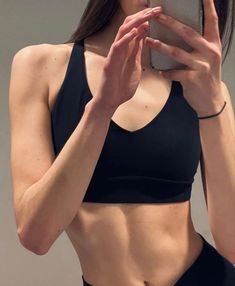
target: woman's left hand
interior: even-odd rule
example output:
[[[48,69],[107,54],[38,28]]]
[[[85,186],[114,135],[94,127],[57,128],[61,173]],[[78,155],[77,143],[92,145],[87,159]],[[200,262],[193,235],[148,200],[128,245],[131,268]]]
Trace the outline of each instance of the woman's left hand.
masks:
[[[222,46],[219,33],[218,18],[213,0],[203,0],[204,6],[205,24],[203,36],[192,28],[180,22],[172,17],[162,13],[160,14],[165,16],[167,20],[161,21],[159,15],[153,19],[164,25],[172,30],[177,34],[182,37],[186,43],[193,47],[193,51],[189,53],[182,49],[175,47],[154,39],[146,36],[145,43],[160,52],[186,65],[187,66],[185,70],[174,70],[162,72],[163,75],[172,80],[180,81],[182,85],[184,93],[184,96],[193,109],[197,112],[198,116],[205,116],[214,114],[220,111],[224,103],[224,98],[222,94],[221,74],[222,72]]]

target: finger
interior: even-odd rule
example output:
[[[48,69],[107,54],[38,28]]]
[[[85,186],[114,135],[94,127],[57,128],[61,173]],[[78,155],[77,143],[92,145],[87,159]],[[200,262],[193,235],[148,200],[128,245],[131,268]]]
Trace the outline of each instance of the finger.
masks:
[[[215,0],[203,0],[204,12],[205,18],[204,37],[209,41],[215,42],[220,41],[220,37],[218,21],[218,17],[215,6],[214,1]]]
[[[140,57],[142,49],[143,44],[142,43],[143,40],[139,38],[135,37],[133,40],[134,44],[134,46],[130,55],[127,59],[125,63],[126,70],[127,74],[132,73],[135,68],[137,61],[140,61]]]
[[[155,17],[154,20],[170,29],[178,35],[190,46],[199,51],[204,52],[205,50],[208,46],[208,42],[195,30],[191,27],[179,21],[168,15],[163,15],[167,18],[164,20],[158,17]]]
[[[143,45],[143,39],[141,39],[138,52],[136,58],[136,59],[140,64],[141,62],[142,55]]]
[[[192,71],[190,71],[186,69],[187,70],[175,70],[161,71],[160,74],[161,74],[165,77],[172,80],[181,82],[185,87],[187,83],[186,79],[187,80],[191,75],[189,74],[192,74]]]
[[[126,23],[130,22],[133,19],[145,14],[153,9],[151,8],[148,8],[144,9],[135,14],[131,15],[127,17],[126,18],[124,22],[120,28],[119,29],[119,33],[117,33],[115,40],[115,41],[120,39],[121,38],[120,35],[120,30],[121,30],[123,25]]]
[[[170,45],[155,39],[149,38],[151,37],[146,37],[145,42],[145,44],[149,45],[150,47],[163,54],[181,63],[186,65],[192,69],[196,69],[197,68],[197,64],[191,53],[189,53],[183,49]]]
[[[148,29],[148,23],[144,23],[137,28],[134,27],[131,32],[128,33],[123,36],[122,39],[118,40],[115,45],[119,47],[123,50],[119,52],[122,53],[122,54],[127,56],[127,53],[129,49],[129,45],[132,44],[132,40],[135,36],[140,37],[136,39],[140,39],[143,34],[146,34],[146,30]]]
[[[133,28],[131,31],[126,34],[119,40],[113,43],[113,44],[111,47],[109,55],[111,64],[111,66],[113,61],[115,65],[122,65],[123,63],[123,61],[127,56],[129,48],[129,44],[137,34],[137,28]]]
[[[151,18],[155,17],[161,13],[162,9],[161,7],[155,7],[157,8],[154,12],[154,9],[152,9],[146,13],[142,13],[137,16],[134,17],[130,20],[128,22],[124,22],[119,29],[119,30],[115,39],[116,40],[118,40],[123,37],[126,33],[130,31],[135,27],[137,28],[139,26],[145,22],[149,21]]]
[[[131,50],[131,52],[127,60],[129,62],[134,63],[135,60],[138,53],[140,49],[140,39],[137,39],[136,36],[133,40],[133,46]]]
[[[135,60],[140,61],[141,59],[142,50],[143,46],[143,37],[144,39],[147,35],[147,32],[145,28],[146,27],[141,27],[139,31],[138,31],[136,36],[135,36],[133,40],[134,44],[133,50],[132,48],[129,58],[129,59],[135,63]]]

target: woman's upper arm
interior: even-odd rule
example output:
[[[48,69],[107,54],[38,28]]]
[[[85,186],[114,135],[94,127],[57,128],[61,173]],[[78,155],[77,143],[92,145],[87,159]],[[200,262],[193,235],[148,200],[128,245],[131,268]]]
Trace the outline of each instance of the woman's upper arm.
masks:
[[[55,157],[52,143],[50,119],[50,111],[48,105],[48,78],[47,57],[49,45],[45,44],[29,46],[20,50],[14,55],[11,67],[11,71],[9,89],[9,108],[11,136],[10,158],[13,187],[14,207],[16,211],[19,203],[24,194],[31,185],[35,183],[41,178],[51,165]]]

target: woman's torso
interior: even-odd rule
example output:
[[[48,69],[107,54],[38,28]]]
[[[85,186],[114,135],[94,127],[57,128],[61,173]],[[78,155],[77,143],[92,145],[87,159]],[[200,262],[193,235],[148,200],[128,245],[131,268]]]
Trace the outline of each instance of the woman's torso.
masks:
[[[91,284],[95,286],[104,285],[118,286],[116,285],[141,286],[147,281],[146,285],[153,286],[169,286],[174,284],[196,259],[202,249],[202,241],[194,229],[191,214],[190,201],[176,203],[134,204],[107,204],[84,202],[80,206],[76,215],[66,231],[79,257],[84,278]],[[133,98],[119,107],[111,118],[120,126],[128,130],[136,130],[143,127],[158,114],[166,102],[169,95],[171,82],[162,78],[153,69],[146,69],[143,73],[140,83]],[[72,43],[54,46],[58,60],[50,84],[50,91],[48,100],[51,111],[64,77],[68,62],[69,56],[72,50]],[[86,50],[85,54],[87,78],[90,90],[94,96],[100,79],[100,72],[104,58],[91,51]],[[160,95],[157,99],[153,97],[154,90],[159,90]],[[143,113],[143,106],[151,106],[149,107]],[[92,44],[92,36],[89,40]]]

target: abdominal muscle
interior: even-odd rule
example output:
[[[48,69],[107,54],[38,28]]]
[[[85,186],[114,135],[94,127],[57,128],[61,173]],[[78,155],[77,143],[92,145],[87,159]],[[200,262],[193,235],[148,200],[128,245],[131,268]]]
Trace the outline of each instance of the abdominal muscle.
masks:
[[[117,286],[173,286],[176,282],[193,263],[200,254],[203,244],[201,237],[196,232],[192,223],[190,201],[185,202],[157,204],[118,204],[82,203],[77,214],[67,229],[66,232],[72,243],[76,251],[79,258],[84,278],[86,281],[94,286],[104,286],[108,285]]]

